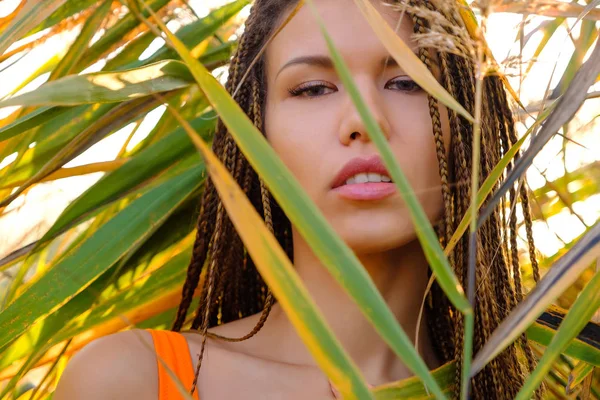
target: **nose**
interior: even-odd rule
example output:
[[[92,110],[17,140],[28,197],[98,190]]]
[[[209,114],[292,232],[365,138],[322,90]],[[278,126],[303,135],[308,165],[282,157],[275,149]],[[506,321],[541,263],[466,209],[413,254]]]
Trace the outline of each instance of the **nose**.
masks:
[[[340,125],[340,141],[343,145],[347,146],[355,141],[368,142],[371,140],[368,133],[367,128],[348,93],[341,115],[343,119]],[[386,140],[389,140],[390,130],[389,122],[386,117],[383,101],[375,84],[369,84],[359,87],[360,93],[366,105],[383,133]]]

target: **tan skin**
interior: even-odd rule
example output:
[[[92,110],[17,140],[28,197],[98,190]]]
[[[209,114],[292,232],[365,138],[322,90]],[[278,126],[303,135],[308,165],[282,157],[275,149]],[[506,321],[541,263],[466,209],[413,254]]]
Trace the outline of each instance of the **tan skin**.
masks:
[[[378,153],[351,101],[331,65],[303,63],[281,68],[291,60],[303,56],[328,58],[325,42],[308,7],[303,8],[269,46],[266,53],[267,101],[265,112],[265,130],[268,140],[336,231],[357,255],[403,328],[414,342],[418,314],[427,281],[428,266],[418,243],[407,209],[398,193],[381,200],[361,201],[343,199],[331,192],[330,183],[344,164],[354,157],[366,157]],[[426,93],[419,89],[401,69],[392,63],[383,67],[388,54],[354,4],[348,0],[315,0],[316,5],[329,32],[348,65],[361,93],[379,122],[400,165],[410,181],[431,222],[438,220],[443,209],[438,168]],[[208,339],[198,383],[199,396],[202,400],[239,398],[240,392],[248,399],[326,399],[332,397],[327,381],[277,302],[261,331],[247,341],[231,343]],[[156,359],[149,334],[141,329],[109,335],[88,345],[73,358],[66,369],[54,396],[54,400],[158,398]],[[376,385],[409,377],[411,373],[380,337],[315,256],[300,235],[293,231],[295,268],[333,331],[369,383]],[[260,313],[208,330],[229,337],[242,337],[255,326]],[[433,351],[424,318],[420,331],[419,350],[430,368],[441,365]],[[202,338],[198,333],[184,333],[196,366]],[[376,1],[375,5],[390,25],[396,27],[400,14]],[[406,16],[397,33],[404,41],[411,44],[412,22]],[[446,145],[450,142],[446,109],[440,106]]]

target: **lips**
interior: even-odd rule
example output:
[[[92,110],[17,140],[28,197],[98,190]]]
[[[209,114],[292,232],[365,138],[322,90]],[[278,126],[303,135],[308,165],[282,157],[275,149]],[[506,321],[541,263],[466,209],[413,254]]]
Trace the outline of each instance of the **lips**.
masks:
[[[349,161],[338,173],[333,180],[331,186],[334,192],[344,198],[352,200],[377,200],[390,196],[396,192],[395,184],[391,182],[365,182],[357,183],[353,177],[359,174],[378,174],[389,178],[389,174],[378,154],[367,158],[355,158]],[[346,184],[349,178],[353,178],[350,184]]]
[[[344,185],[347,180],[358,174],[365,173],[374,173],[389,177],[389,174],[379,155],[375,155],[368,158],[353,158],[341,169],[333,180],[331,187],[334,189]]]

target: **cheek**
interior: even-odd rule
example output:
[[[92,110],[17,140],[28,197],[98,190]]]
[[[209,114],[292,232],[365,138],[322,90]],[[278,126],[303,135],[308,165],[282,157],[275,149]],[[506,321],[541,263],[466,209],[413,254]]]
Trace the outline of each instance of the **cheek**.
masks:
[[[438,166],[433,129],[426,94],[421,94],[417,96],[412,96],[396,106],[396,112],[388,112],[391,121],[392,134],[390,138],[390,144],[400,164],[407,176],[413,177],[411,184],[421,187],[425,182],[438,175]],[[432,169],[436,174],[431,173]]]
[[[333,128],[327,125],[330,120],[314,110],[307,112],[300,111],[298,106],[284,101],[273,105],[267,104],[265,118],[265,134],[272,147],[312,199],[316,201],[322,188],[326,183],[326,179],[330,166],[326,164],[326,158],[327,150],[332,148],[331,135],[326,132],[331,132]]]
[[[407,177],[417,197],[431,220],[437,219],[442,211],[443,207],[441,188],[441,180],[435,140],[428,102],[427,94],[420,94],[395,105],[398,112],[387,112],[391,119],[392,135],[390,139],[390,145],[403,171]],[[440,112],[445,151],[449,150],[449,138],[446,112]]]

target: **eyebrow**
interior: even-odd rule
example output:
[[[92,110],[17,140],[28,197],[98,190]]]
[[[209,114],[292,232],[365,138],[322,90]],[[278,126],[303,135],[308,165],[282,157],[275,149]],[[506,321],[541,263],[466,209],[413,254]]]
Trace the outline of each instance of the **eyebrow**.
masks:
[[[333,62],[329,56],[321,55],[310,55],[306,56],[300,56],[292,59],[285,64],[278,72],[275,78],[276,79],[283,70],[289,67],[296,65],[306,65],[319,67],[325,69],[334,69],[334,65]],[[390,56],[387,56],[381,60],[380,64],[385,68],[390,67],[396,67],[399,65],[394,58]]]

